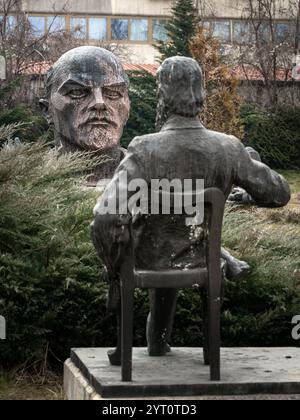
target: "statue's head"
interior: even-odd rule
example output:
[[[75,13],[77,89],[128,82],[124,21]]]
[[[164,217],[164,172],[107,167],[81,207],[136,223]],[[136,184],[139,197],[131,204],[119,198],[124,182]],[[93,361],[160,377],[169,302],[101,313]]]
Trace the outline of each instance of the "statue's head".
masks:
[[[129,116],[130,104],[128,93],[128,79],[121,64],[114,54],[102,48],[89,46],[84,46],[69,51],[58,60],[48,74],[46,88],[46,98],[41,101],[47,109],[50,121],[53,125],[58,143],[66,150],[85,150],[105,152],[116,148],[119,144],[124,128]]]
[[[171,115],[179,115],[187,117],[194,117],[199,115],[205,98],[205,94],[203,86],[203,76],[202,71],[197,61],[191,58],[177,56],[166,59],[159,68],[157,75],[158,101],[157,118],[157,129],[160,130],[162,126]]]

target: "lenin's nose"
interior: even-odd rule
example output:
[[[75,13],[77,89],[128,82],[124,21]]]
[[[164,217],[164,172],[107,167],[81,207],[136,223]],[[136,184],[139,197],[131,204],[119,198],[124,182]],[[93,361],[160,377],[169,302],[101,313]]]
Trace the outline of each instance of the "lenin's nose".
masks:
[[[95,88],[93,91],[93,99],[90,105],[90,109],[93,109],[98,111],[101,110],[105,109],[106,107],[103,97],[102,90],[101,88]]]

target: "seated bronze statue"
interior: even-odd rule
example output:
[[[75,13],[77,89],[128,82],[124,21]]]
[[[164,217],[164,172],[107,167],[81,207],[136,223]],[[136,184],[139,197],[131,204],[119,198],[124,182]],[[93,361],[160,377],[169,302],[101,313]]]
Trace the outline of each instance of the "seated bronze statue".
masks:
[[[228,198],[234,186],[243,188],[258,205],[266,207],[278,207],[286,205],[290,199],[290,189],[284,178],[259,161],[252,158],[241,142],[233,136],[207,130],[202,124],[199,117],[204,100],[203,79],[201,68],[194,59],[182,57],[172,57],[163,62],[157,74],[158,102],[157,133],[136,137],[129,146],[126,156],[117,169],[113,178],[100,198],[94,212],[95,217],[92,229],[94,243],[99,253],[105,262],[110,289],[109,303],[112,308],[119,308],[119,269],[129,236],[127,229],[128,221],[133,217],[129,210],[127,214],[103,214],[102,209],[109,200],[118,201],[117,189],[122,175],[126,173],[128,182],[135,179],[144,179],[149,186],[152,179],[166,179],[170,181],[174,179],[204,179],[205,188],[216,187]],[[157,289],[150,292],[150,312],[148,320],[147,335],[149,356],[161,356],[170,350],[169,345],[178,292],[173,289]],[[176,245],[176,236],[168,232],[167,225],[155,227],[153,235],[158,239],[155,249],[147,248],[147,262],[153,270],[162,268],[162,261],[168,261]],[[111,363],[120,365],[120,354],[118,349],[109,355]],[[223,256],[230,266],[232,257],[223,250]],[[183,251],[181,256],[183,263],[186,256]],[[127,192],[129,201],[133,192]]]

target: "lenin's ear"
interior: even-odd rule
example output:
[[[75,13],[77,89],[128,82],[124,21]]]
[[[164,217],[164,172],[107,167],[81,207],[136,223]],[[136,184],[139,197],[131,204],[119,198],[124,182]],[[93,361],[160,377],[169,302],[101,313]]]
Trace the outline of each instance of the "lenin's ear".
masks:
[[[42,112],[42,113],[46,119],[49,125],[51,124],[50,116],[49,111],[49,101],[47,99],[43,98],[39,100],[39,106]]]
[[[49,101],[47,99],[43,98],[39,100],[39,102],[40,108],[43,113],[48,113],[49,109]]]

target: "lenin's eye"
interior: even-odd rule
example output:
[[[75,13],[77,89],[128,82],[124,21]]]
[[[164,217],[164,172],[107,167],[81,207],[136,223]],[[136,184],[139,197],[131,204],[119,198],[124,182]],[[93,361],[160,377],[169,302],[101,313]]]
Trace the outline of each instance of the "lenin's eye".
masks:
[[[114,89],[110,89],[106,88],[107,89],[103,89],[103,95],[110,99],[117,99],[121,97],[122,97],[122,93],[119,91]]]
[[[78,88],[77,89],[73,89],[68,92],[68,96],[72,98],[73,99],[79,99],[83,98],[87,96],[88,92],[86,89],[82,88],[83,89]]]

